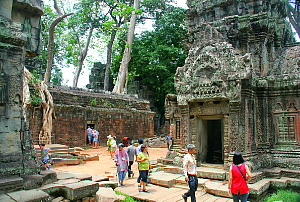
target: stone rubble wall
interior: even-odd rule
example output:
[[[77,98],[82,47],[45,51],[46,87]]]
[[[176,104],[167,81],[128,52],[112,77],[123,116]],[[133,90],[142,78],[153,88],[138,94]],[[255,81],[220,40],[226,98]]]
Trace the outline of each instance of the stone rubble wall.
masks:
[[[123,137],[129,137],[133,139],[154,137],[153,117],[155,113],[150,110],[149,101],[138,99],[130,95],[120,95],[102,91],[93,91],[75,88],[53,87],[49,89],[53,97],[56,117],[53,122],[52,144],[62,144],[70,146],[86,146],[87,142],[86,137],[86,132],[87,124],[95,124],[95,129],[99,131],[100,145],[105,145],[107,140],[108,135],[117,136],[117,142],[121,142]],[[39,121],[40,112],[36,111],[34,115],[35,119],[32,119],[30,125],[33,136],[34,143],[37,144],[38,136],[38,132],[41,124]]]

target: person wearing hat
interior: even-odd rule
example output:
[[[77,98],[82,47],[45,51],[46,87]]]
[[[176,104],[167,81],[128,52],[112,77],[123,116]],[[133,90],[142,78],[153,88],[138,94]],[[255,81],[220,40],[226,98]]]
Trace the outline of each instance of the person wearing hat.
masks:
[[[115,138],[110,135],[108,135],[107,138],[108,139],[107,142],[108,150],[110,153],[111,159],[114,159],[114,155],[115,149],[117,146]]]
[[[194,144],[187,144],[188,154],[185,155],[183,161],[183,168],[185,177],[185,181],[188,182],[189,186],[189,191],[182,195],[182,196],[185,202],[186,202],[188,197],[191,197],[191,202],[196,202],[195,192],[196,192],[198,185],[198,179],[196,171],[196,159],[194,154],[196,150]]]
[[[116,164],[117,168],[118,182],[119,182],[118,184],[119,186],[123,186],[123,183],[125,179],[127,171],[128,171],[128,166],[129,158],[127,152],[124,148],[124,144],[122,143],[121,142],[118,146],[118,148],[115,152],[114,156],[114,160]]]

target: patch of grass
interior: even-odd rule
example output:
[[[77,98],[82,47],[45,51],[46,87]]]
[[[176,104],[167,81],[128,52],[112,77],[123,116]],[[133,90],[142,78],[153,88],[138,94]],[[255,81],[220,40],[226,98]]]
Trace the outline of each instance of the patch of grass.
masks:
[[[264,202],[272,202],[276,201],[291,202],[299,202],[300,200],[300,193],[295,192],[290,190],[278,190],[277,192],[272,194],[266,198]]]
[[[118,191],[116,191],[114,192],[118,195],[122,195],[126,197],[124,201],[123,199],[122,202],[143,202],[143,201],[135,199],[125,194]]]

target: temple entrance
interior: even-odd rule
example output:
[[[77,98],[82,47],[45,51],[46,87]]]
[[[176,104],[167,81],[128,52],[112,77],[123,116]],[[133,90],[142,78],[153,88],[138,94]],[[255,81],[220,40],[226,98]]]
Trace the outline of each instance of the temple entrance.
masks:
[[[223,123],[222,119],[218,118],[211,118],[207,119],[202,117],[198,119],[199,149],[199,159],[201,163],[219,164],[223,164],[224,162],[224,157],[223,152],[224,154],[223,139],[224,135],[223,134]]]

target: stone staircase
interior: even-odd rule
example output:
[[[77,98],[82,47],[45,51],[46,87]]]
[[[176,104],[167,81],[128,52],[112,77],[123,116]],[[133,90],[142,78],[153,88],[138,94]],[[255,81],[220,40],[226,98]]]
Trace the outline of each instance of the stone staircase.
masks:
[[[249,182],[250,193],[249,197],[252,201],[256,201],[257,199],[261,198],[266,194],[268,189],[287,188],[295,188],[300,187],[300,170],[293,170],[278,168],[273,168],[271,169],[266,169],[259,171],[253,173],[253,178]],[[231,197],[228,193],[228,171],[223,169],[223,165],[211,164],[202,164],[201,167],[197,167],[197,174],[199,182],[199,189],[207,193],[217,196],[229,198]],[[172,165],[173,161],[172,159],[161,158],[163,159],[158,159],[149,177],[150,183],[161,186],[171,188],[171,187],[184,189],[188,189],[188,185],[185,181],[183,174],[183,169],[180,167]]]
[[[86,155],[81,155],[80,152],[84,150],[83,149],[78,147],[71,148],[65,145],[57,144],[50,144],[45,146],[50,149],[50,160],[51,165],[55,166],[70,165],[77,165],[85,161],[99,160],[99,157],[96,155],[92,156]],[[40,150],[39,145],[34,146],[38,156],[40,157]]]

